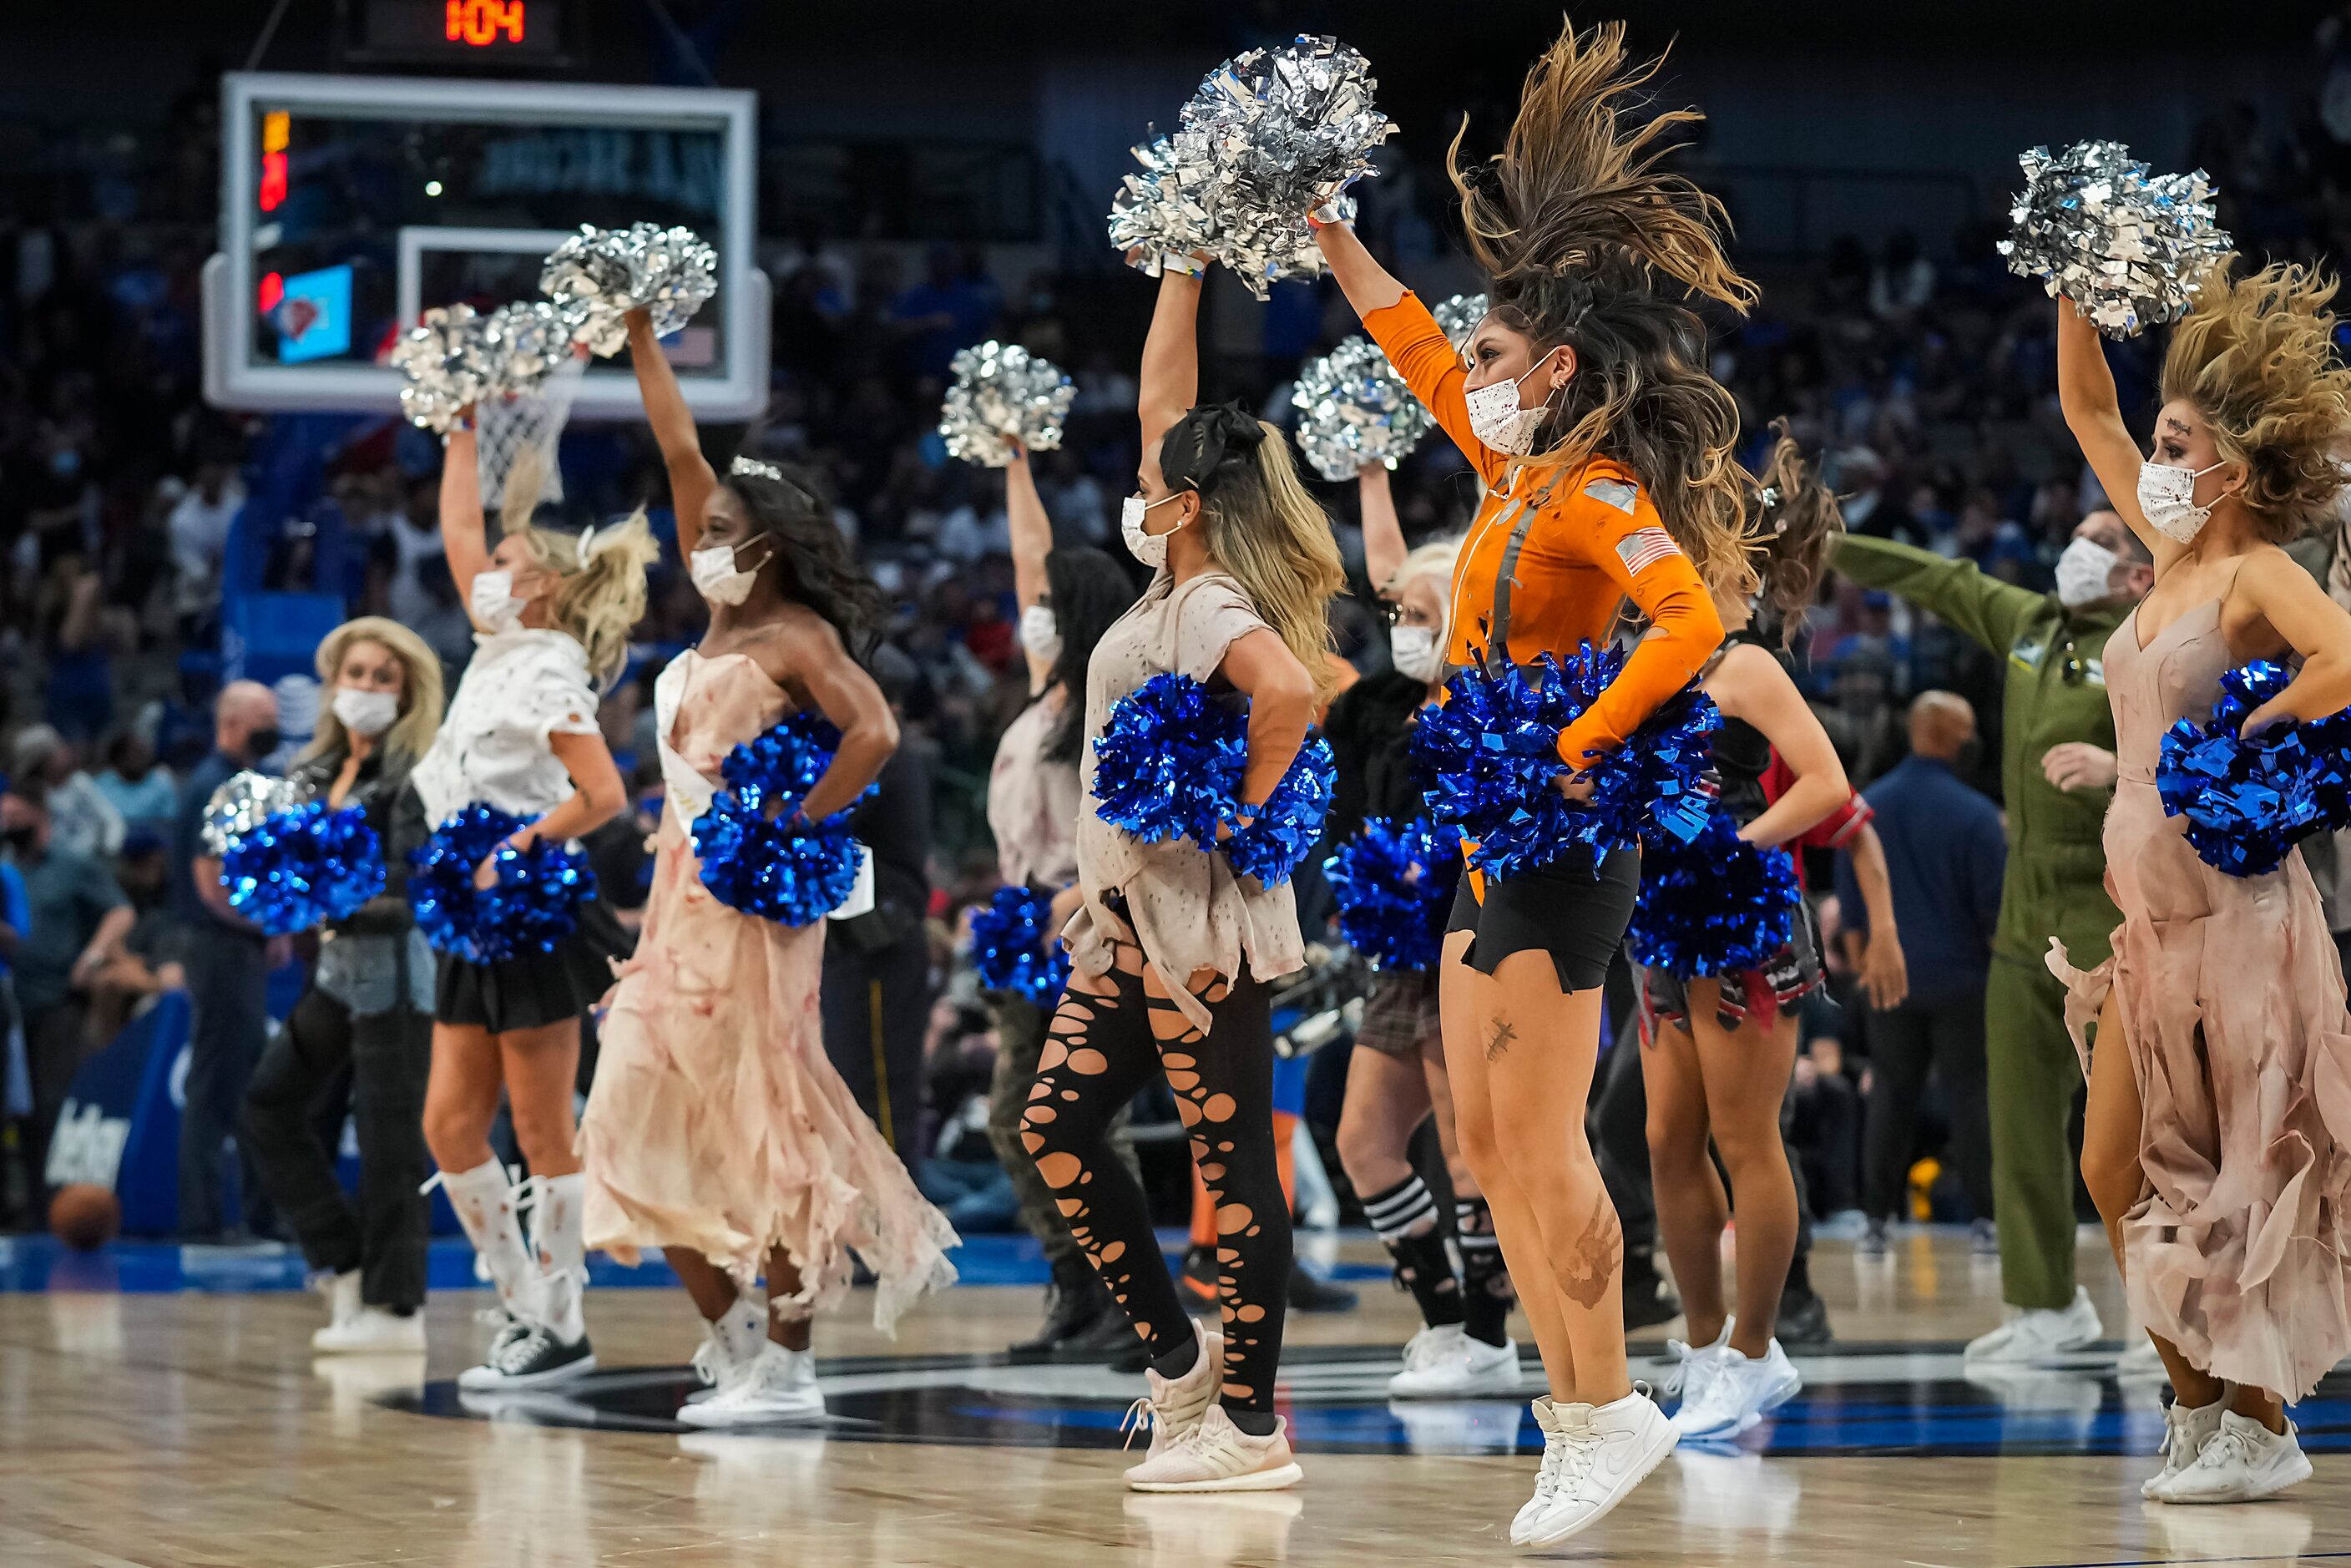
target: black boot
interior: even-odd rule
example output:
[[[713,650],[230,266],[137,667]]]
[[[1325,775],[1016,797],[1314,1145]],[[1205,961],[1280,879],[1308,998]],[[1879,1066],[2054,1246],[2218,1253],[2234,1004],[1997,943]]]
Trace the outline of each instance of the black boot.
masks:
[[[1016,1362],[1050,1360],[1067,1342],[1093,1326],[1102,1308],[1112,1304],[1094,1272],[1081,1257],[1056,1261],[1047,1290],[1044,1322],[1036,1336],[1012,1345],[1008,1353]]]
[[[1286,1292],[1290,1310],[1303,1312],[1334,1312],[1351,1311],[1356,1306],[1358,1298],[1354,1291],[1322,1279],[1300,1263],[1294,1263]]]
[[[1782,1296],[1777,1321],[1777,1336],[1784,1346],[1815,1346],[1829,1343],[1834,1336],[1823,1300],[1808,1284],[1791,1281]]]
[[[1647,1250],[1628,1250],[1625,1264],[1622,1285],[1624,1324],[1627,1332],[1665,1323],[1679,1314],[1682,1302],[1657,1271],[1652,1255]]]

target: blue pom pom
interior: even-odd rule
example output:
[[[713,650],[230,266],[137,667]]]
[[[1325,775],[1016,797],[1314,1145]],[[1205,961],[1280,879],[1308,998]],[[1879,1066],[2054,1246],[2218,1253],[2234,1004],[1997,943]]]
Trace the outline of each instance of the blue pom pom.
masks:
[[[233,907],[271,936],[286,935],[349,917],[384,890],[387,880],[380,841],[359,805],[331,810],[323,800],[270,814],[246,832],[229,839],[223,859],[221,878]]]
[[[1287,882],[1322,840],[1324,821],[1335,788],[1335,761],[1329,741],[1315,736],[1302,747],[1262,808],[1246,827],[1237,827],[1223,847],[1236,874],[1253,877],[1268,887]]]
[[[1584,643],[1566,663],[1546,653],[1532,669],[1510,665],[1494,674],[1477,663],[1449,679],[1446,702],[1425,710],[1415,730],[1415,760],[1437,781],[1425,796],[1431,811],[1477,844],[1469,863],[1499,878],[1562,858],[1581,845],[1600,855],[1648,836],[1687,843],[1702,827],[1710,801],[1705,779],[1719,714],[1700,690],[1689,687],[1662,706],[1621,746],[1590,762],[1593,794],[1587,803],[1571,803],[1555,788],[1567,768],[1558,750],[1560,736],[1614,681],[1625,664],[1622,653]]]
[[[759,735],[735,747],[720,763],[726,786],[690,827],[701,883],[720,901],[739,911],[796,927],[813,924],[844,901],[854,888],[862,856],[848,828],[849,808],[812,825],[797,818],[799,804],[830,767],[840,742],[840,732],[820,716],[797,712]]]
[[[1051,898],[1024,887],[998,888],[987,905],[973,911],[968,955],[982,987],[1019,996],[1041,1008],[1053,1008],[1066,987],[1071,966],[1050,921]]]
[[[550,949],[577,927],[579,904],[596,894],[596,881],[585,853],[556,842],[538,840],[519,852],[503,841],[531,821],[476,801],[452,815],[413,856],[408,894],[417,924],[432,946],[469,964],[486,964]],[[475,868],[496,852],[497,883],[487,892],[475,888]]]
[[[1634,960],[1682,978],[1733,975],[1760,968],[1790,942],[1800,893],[1789,854],[1776,848],[1761,849],[1738,838],[1738,824],[1725,812],[1715,812],[1691,841],[1656,838],[1645,848],[1638,898],[1627,932]]]
[[[1362,831],[1324,861],[1344,940],[1379,969],[1426,970],[1437,963],[1455,886],[1447,873],[1460,858],[1459,832],[1423,817],[1400,825],[1385,818],[1367,820]]]
[[[1148,844],[1183,837],[1200,846],[1214,844],[1218,825],[1231,818],[1246,762],[1246,717],[1213,699],[1201,683],[1172,673],[1153,677],[1116,704],[1093,746],[1099,819]]]
[[[2156,784],[2167,814],[2187,818],[2186,837],[2203,861],[2231,876],[2250,877],[2275,872],[2300,840],[2351,825],[2351,709],[2322,719],[2273,727],[2251,741],[2238,734],[2247,716],[2285,689],[2293,674],[2278,664],[2258,660],[2222,675],[2223,693],[2205,725],[2179,719],[2161,738]]]

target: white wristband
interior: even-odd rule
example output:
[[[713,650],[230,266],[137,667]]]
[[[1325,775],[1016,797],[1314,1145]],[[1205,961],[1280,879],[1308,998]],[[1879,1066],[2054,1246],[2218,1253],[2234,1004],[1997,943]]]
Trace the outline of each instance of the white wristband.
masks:
[[[1160,270],[1164,274],[1197,277],[1204,276],[1206,267],[1197,258],[1181,253],[1168,252],[1163,254],[1160,259]]]

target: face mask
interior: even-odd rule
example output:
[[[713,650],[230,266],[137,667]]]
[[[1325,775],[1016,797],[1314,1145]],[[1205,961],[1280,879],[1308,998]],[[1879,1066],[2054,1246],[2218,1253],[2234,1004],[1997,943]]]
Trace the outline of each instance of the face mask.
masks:
[[[1548,352],[1517,380],[1508,382],[1498,382],[1465,393],[1465,402],[1473,433],[1481,443],[1507,455],[1523,455],[1531,449],[1535,434],[1548,413],[1548,402],[1532,408],[1520,408],[1520,385],[1550,361]]]
[[[0,841],[4,841],[10,851],[20,856],[29,853],[33,850],[37,830],[29,826],[9,829],[5,834],[0,834]]]
[[[2145,461],[2137,486],[2137,499],[2148,523],[2168,538],[2182,544],[2191,542],[2210,517],[2211,508],[2194,505],[2195,480],[2222,465],[2220,462],[2196,472]]]
[[[741,605],[747,598],[756,580],[758,570],[768,562],[766,556],[751,570],[738,570],[736,564],[741,547],[714,546],[694,551],[689,560],[690,575],[696,590],[711,602],[729,606]]]
[[[275,726],[253,729],[247,734],[246,746],[250,757],[256,761],[265,758],[278,748],[282,740],[281,732]]]
[[[1123,501],[1121,525],[1123,541],[1130,553],[1142,564],[1155,570],[1165,566],[1167,556],[1169,540],[1176,529],[1155,536],[1146,532],[1144,520],[1151,508],[1179,498],[1176,496],[1163,497],[1160,501],[1146,503],[1140,496],[1129,496]]]
[[[1434,680],[1442,669],[1443,656],[1434,628],[1425,626],[1397,625],[1389,630],[1392,663],[1398,672],[1409,678],[1424,681]]]
[[[2062,604],[2071,610],[2110,598],[2113,571],[2121,562],[2116,553],[2087,537],[2071,540],[2055,565],[2056,590]]]
[[[512,596],[514,575],[510,570],[496,570],[478,572],[471,584],[469,604],[474,619],[488,632],[496,634],[519,629],[525,601]]]
[[[1029,655],[1049,665],[1059,660],[1062,646],[1054,612],[1044,604],[1034,604],[1024,610],[1019,624],[1019,635],[1021,645]]]
[[[351,733],[371,738],[389,729],[398,717],[399,699],[395,693],[340,685],[337,690],[332,704],[332,713]]]

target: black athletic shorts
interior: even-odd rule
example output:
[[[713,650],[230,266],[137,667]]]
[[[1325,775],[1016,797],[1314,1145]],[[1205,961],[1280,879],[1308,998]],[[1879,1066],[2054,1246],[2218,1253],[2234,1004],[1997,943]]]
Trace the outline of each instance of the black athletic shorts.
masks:
[[[1601,986],[1623,941],[1638,893],[1639,853],[1630,846],[1610,851],[1595,873],[1591,851],[1579,847],[1562,859],[1499,881],[1486,877],[1483,902],[1475,897],[1468,877],[1462,878],[1448,923],[1447,933],[1468,930],[1475,934],[1463,960],[1483,974],[1493,975],[1503,959],[1519,951],[1539,950],[1550,955],[1562,992],[1586,991]]]

